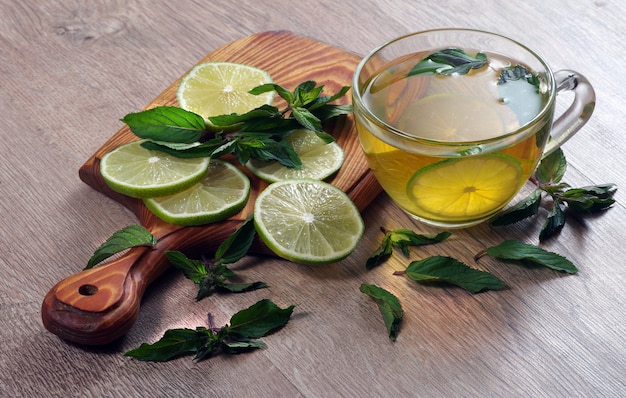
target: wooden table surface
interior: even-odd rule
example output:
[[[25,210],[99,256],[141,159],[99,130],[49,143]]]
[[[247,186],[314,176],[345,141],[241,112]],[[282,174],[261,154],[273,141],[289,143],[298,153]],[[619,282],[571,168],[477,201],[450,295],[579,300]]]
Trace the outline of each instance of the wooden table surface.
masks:
[[[137,221],[129,210],[78,180],[78,168],[123,125],[118,119],[145,106],[206,54],[222,45],[257,32],[285,29],[361,55],[384,41],[409,32],[441,27],[469,27],[501,33],[532,47],[556,69],[573,68],[588,77],[597,92],[597,107],[590,122],[563,147],[569,163],[565,181],[576,186],[611,182],[626,187],[624,138],[626,122],[625,94],[626,2],[617,1],[528,0],[523,2],[469,1],[420,2],[379,0],[295,2],[291,1],[152,1],[0,0],[0,160],[0,397],[127,397],[131,396],[276,397],[617,397],[626,396],[626,270],[624,192],[616,192],[617,204],[606,213],[583,222],[571,219],[560,235],[543,246],[564,255],[580,268],[578,275],[568,275],[542,268],[526,268],[486,258],[475,264],[472,255],[509,237],[536,244],[540,220],[495,230],[487,224],[455,232],[449,242],[412,251],[410,260],[397,255],[385,265],[367,272],[363,264],[381,240],[381,229],[409,228],[419,232],[435,231],[410,219],[382,193],[363,214],[367,231],[355,253],[340,263],[314,268],[265,257],[249,257],[232,267],[247,279],[266,281],[271,287],[242,295],[217,294],[195,303],[196,287],[173,269],[155,282],[145,294],[138,321],[128,334],[106,347],[84,347],[65,342],[43,328],[40,311],[43,297],[55,283],[80,270],[97,247],[116,230]],[[205,326],[207,313],[212,313],[219,324],[263,297],[282,305],[298,304],[287,327],[263,339],[268,348],[237,356],[219,356],[197,363],[186,357],[164,363],[145,363],[122,356],[125,351],[159,338],[169,328]],[[437,254],[450,255],[480,269],[488,270],[507,282],[508,289],[472,295],[456,287],[423,286],[392,274],[414,260]],[[358,291],[361,283],[375,283],[398,295],[406,318],[396,343],[389,342],[376,304]]]

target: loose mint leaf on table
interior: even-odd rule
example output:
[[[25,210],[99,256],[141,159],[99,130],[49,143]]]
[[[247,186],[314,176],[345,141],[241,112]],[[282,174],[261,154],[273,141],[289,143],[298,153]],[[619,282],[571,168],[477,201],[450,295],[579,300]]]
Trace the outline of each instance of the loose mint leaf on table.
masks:
[[[88,261],[87,266],[83,269],[88,269],[93,267],[102,261],[110,257],[127,249],[139,246],[154,246],[157,241],[155,236],[150,233],[147,229],[139,225],[130,225],[117,231],[110,237],[99,247],[96,250],[92,256]]]
[[[139,347],[125,353],[125,355],[139,360],[146,361],[164,362],[181,356],[196,353],[203,347],[207,345],[211,334],[205,327],[199,327],[195,329],[171,329],[166,331],[161,339],[153,344],[143,343]]]
[[[375,300],[381,313],[388,332],[389,339],[392,341],[396,341],[399,332],[403,317],[403,310],[399,301],[396,296],[384,289],[378,286],[370,284],[363,284],[359,287],[361,292],[369,296]]]
[[[487,58],[485,54],[479,52],[474,56],[470,56],[461,49],[455,48],[450,48],[434,52],[422,60],[412,68],[407,77],[418,75],[425,75],[440,74],[438,75],[466,74],[472,69],[477,69],[481,68],[487,64]]]
[[[293,305],[285,308],[281,308],[267,298],[258,302],[247,309],[240,311],[231,317],[230,324],[219,328],[199,326],[195,329],[171,329],[166,331],[161,339],[153,344],[143,343],[138,348],[128,351],[124,355],[143,361],[167,361],[182,356],[195,354],[194,360],[202,360],[219,353],[234,354],[265,347],[264,343],[256,339],[266,336],[287,324],[294,309]],[[212,318],[209,314],[209,324]]]
[[[506,284],[491,273],[474,269],[454,258],[442,256],[433,256],[417,261],[411,262],[405,271],[396,271],[393,275],[405,275],[416,282],[429,283],[445,282],[458,286],[472,293],[476,293],[487,290],[499,290],[504,288]]]
[[[201,116],[194,113],[177,107],[167,106],[160,106],[139,112],[127,114],[121,121],[128,125],[130,129],[137,137],[157,141],[180,143],[192,143],[198,141],[206,130],[206,125],[204,120]]]
[[[508,240],[489,248],[485,251],[476,255],[476,260],[485,254],[503,260],[511,260],[518,261],[526,266],[535,265],[545,266],[551,269],[572,274],[578,273],[577,267],[568,259],[556,253],[548,251],[540,247],[522,242],[517,240]]]
[[[366,263],[366,269],[370,270],[386,261],[392,254],[394,246],[400,249],[407,258],[409,255],[409,246],[417,246],[437,243],[441,242],[451,236],[451,233],[446,231],[435,234],[418,234],[413,231],[406,229],[397,229],[393,231],[386,231],[380,228],[385,234],[380,245]]]
[[[252,306],[235,314],[231,317],[230,324],[228,328],[228,336],[249,339],[254,339],[262,337],[273,332],[282,327],[288,322],[295,307],[294,305],[282,309],[270,300],[263,299]]]

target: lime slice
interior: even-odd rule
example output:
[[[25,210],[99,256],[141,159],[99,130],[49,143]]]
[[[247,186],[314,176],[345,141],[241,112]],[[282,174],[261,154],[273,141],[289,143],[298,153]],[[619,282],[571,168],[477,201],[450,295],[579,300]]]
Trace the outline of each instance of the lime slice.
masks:
[[[239,212],[246,204],[250,191],[250,181],[246,175],[232,164],[218,160],[211,160],[204,178],[194,186],[186,190],[170,196],[144,199],[145,204],[157,217],[171,224],[190,226],[206,224],[223,220]]]
[[[149,150],[141,146],[142,141],[136,141],[120,146],[103,156],[100,163],[100,169],[103,179],[111,189],[131,197],[142,198],[170,195],[186,189],[192,186],[202,179],[207,169],[209,162],[209,158],[194,158],[188,159],[178,158],[160,151]]]
[[[274,95],[273,91],[259,95],[254,95],[247,93],[252,89],[263,84],[272,83],[272,79],[268,72],[252,66],[240,64],[223,62],[200,63],[193,68],[182,78],[177,91],[177,99],[181,108],[199,114],[206,119],[209,117],[234,113],[241,114],[246,113],[253,109],[272,102]]]
[[[490,154],[484,156],[454,159],[447,159],[425,167],[417,171],[411,178],[407,186],[407,193],[418,213],[426,218],[447,221],[462,221],[478,219],[489,215],[509,202],[517,192],[522,182],[522,168],[520,162],[514,158],[503,154]]]
[[[256,176],[268,182],[274,182],[292,179],[313,179],[322,180],[330,176],[339,170],[343,163],[344,159],[344,153],[342,149],[336,142],[328,143],[324,142],[315,132],[304,129],[293,131],[285,140],[292,145],[302,162],[302,169],[290,168],[282,165],[276,161],[264,161],[253,159],[246,163],[246,167]]]
[[[254,211],[254,221],[258,234],[268,247],[279,256],[288,260],[303,264],[318,265],[335,262],[347,257],[356,247],[364,231],[364,223],[357,208],[347,195],[339,188],[319,180],[287,180],[271,184],[262,191],[256,201]]]

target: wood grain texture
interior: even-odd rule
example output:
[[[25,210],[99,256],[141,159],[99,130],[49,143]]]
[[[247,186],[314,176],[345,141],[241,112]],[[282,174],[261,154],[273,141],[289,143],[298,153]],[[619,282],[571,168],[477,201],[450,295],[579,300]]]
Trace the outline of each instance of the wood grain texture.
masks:
[[[0,108],[4,117],[0,126],[0,295],[0,397],[44,397],[399,397],[622,397],[626,395],[626,312],[624,227],[626,223],[623,127],[626,123],[623,101],[626,84],[621,54],[626,53],[626,2],[610,1],[529,0],[522,2],[459,0],[428,2],[376,0],[303,2],[243,0],[239,1],[85,0],[0,0]],[[83,268],[94,249],[116,230],[137,221],[136,213],[81,181],[77,170],[122,127],[119,118],[141,109],[205,55],[233,41],[263,31],[288,30],[361,56],[386,40],[412,31],[451,26],[477,28],[504,34],[530,46],[555,69],[571,68],[590,78],[599,99],[591,121],[563,147],[569,164],[565,180],[574,186],[611,182],[619,184],[616,207],[586,222],[571,219],[559,237],[544,244],[545,248],[565,255],[581,269],[576,276],[484,259],[474,264],[472,255],[509,237],[536,244],[541,219],[495,230],[486,225],[456,232],[448,242],[413,250],[409,259],[397,254],[385,265],[367,272],[363,263],[381,240],[380,227],[433,232],[407,217],[382,194],[363,212],[367,231],[355,253],[340,263],[318,268],[305,267],[263,256],[250,256],[232,268],[246,281],[265,280],[270,288],[241,295],[216,295],[195,303],[196,287],[179,273],[168,269],[146,289],[132,330],[106,347],[87,347],[67,343],[45,329],[41,321],[41,301],[52,285]],[[209,311],[217,324],[225,324],[234,313],[264,297],[284,306],[297,303],[293,318],[286,328],[264,339],[268,348],[236,357],[219,356],[196,364],[187,357],[163,364],[142,363],[122,356],[123,352],[159,338],[167,328],[206,326]],[[493,272],[509,285],[506,290],[470,295],[456,288],[419,285],[391,274],[416,259],[439,254],[451,255],[473,266]],[[357,291],[361,283],[375,283],[397,295],[406,311],[398,342],[389,343],[376,304]]]

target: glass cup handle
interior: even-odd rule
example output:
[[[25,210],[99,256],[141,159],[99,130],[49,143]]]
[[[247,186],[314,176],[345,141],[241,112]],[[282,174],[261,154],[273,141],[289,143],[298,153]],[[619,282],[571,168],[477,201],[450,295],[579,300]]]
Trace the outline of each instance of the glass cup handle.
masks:
[[[589,82],[583,75],[571,70],[559,70],[554,73],[556,85],[557,94],[565,90],[574,92],[574,98],[572,103],[568,109],[556,119],[552,127],[550,138],[544,150],[542,157],[544,158],[558,148],[576,133],[589,119],[594,111],[596,98],[594,89]]]

